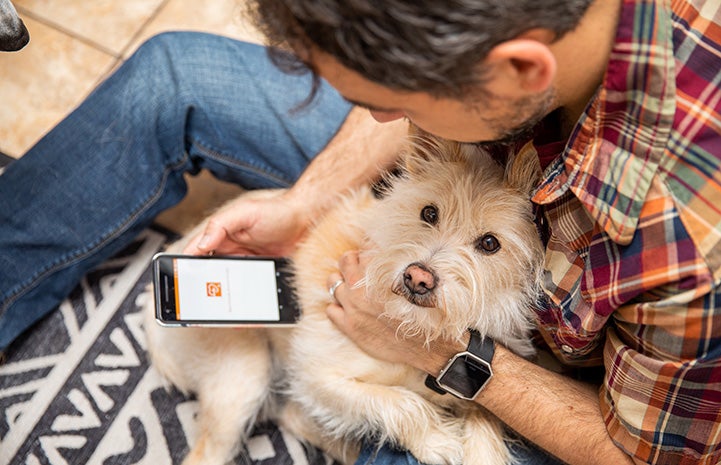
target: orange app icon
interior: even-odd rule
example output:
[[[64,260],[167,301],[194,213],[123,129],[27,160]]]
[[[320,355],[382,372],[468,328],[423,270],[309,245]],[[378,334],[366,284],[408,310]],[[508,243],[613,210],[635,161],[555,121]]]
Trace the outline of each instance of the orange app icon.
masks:
[[[206,284],[206,288],[207,296],[210,297],[221,297],[222,295],[221,283],[219,282],[207,282]]]

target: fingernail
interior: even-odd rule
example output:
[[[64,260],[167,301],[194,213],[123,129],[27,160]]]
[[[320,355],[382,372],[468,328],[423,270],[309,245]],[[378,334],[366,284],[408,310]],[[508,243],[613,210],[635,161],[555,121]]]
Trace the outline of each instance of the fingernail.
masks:
[[[203,235],[197,245],[197,248],[203,250],[207,249],[209,247],[210,237],[207,235]]]

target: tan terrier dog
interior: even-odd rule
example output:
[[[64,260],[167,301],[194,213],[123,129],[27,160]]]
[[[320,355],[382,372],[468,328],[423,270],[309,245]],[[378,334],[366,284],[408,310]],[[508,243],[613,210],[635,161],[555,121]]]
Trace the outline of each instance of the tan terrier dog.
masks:
[[[426,374],[407,365],[376,360],[359,349],[329,322],[324,309],[332,302],[326,282],[344,251],[360,249],[369,261],[363,282],[371,299],[385,303],[385,314],[402,322],[398,336],[422,334],[429,344],[437,339],[460,339],[469,327],[524,356],[534,354],[529,338],[532,308],[538,295],[543,251],[534,223],[529,197],[540,171],[534,150],[523,150],[509,161],[505,169],[485,153],[471,145],[442,141],[426,135],[416,135],[400,176],[392,178],[381,200],[374,197],[369,188],[350,192],[312,230],[293,258],[297,294],[303,314],[296,327],[271,329],[162,328],[153,321],[154,310],[148,307],[146,325],[153,364],[168,380],[183,391],[196,393],[199,401],[199,437],[183,464],[223,464],[236,454],[243,437],[260,417],[272,418],[285,428],[344,463],[354,462],[362,439],[369,438],[408,450],[424,464],[504,465],[512,462],[501,423],[477,404],[434,392],[424,385]],[[182,241],[172,248],[182,251]]]

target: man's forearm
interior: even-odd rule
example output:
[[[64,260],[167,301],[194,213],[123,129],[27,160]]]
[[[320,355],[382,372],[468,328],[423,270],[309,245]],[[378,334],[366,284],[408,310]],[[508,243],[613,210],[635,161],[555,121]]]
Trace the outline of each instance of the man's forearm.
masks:
[[[317,156],[290,190],[287,195],[290,200],[302,203],[309,216],[319,215],[333,200],[335,195],[343,191],[377,179],[382,170],[392,166],[405,140],[408,124],[402,120],[390,123],[379,123],[373,119],[366,109],[353,108],[338,133],[321,153]]]
[[[597,390],[595,386],[582,383],[540,367],[514,354],[502,347],[498,347],[494,359],[494,376],[485,390],[481,392],[476,400],[498,416],[510,427],[539,446],[567,463],[583,465],[600,464],[619,465],[632,462],[629,456],[615,446],[608,435],[600,412]]]
[[[617,465],[634,463],[628,455],[614,445],[607,433],[600,411],[596,387],[580,382],[547,370],[514,354],[502,346],[497,346],[492,364],[494,375],[475,400],[493,413],[519,434],[558,458],[572,465],[610,464]],[[463,343],[456,346],[432,347],[425,363],[416,363],[417,367],[435,376],[451,355],[464,349]]]

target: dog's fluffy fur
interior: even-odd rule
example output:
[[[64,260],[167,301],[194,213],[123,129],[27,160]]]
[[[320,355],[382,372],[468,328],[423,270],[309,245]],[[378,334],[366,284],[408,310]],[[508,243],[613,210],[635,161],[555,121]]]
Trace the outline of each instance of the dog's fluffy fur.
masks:
[[[531,326],[529,313],[537,295],[542,252],[528,198],[538,174],[538,160],[521,152],[504,168],[473,146],[447,142],[417,135],[401,175],[392,179],[381,201],[365,188],[348,194],[315,227],[293,257],[297,292],[304,316],[294,329],[259,329],[161,328],[152,321],[154,312],[148,307],[146,326],[153,363],[164,376],[183,391],[196,393],[200,403],[199,436],[184,464],[223,464],[237,452],[237,446],[260,414],[270,416],[292,432],[347,464],[356,458],[361,438],[370,438],[406,449],[422,462],[432,464],[508,464],[512,461],[500,422],[477,405],[431,391],[424,385],[425,373],[403,364],[394,364],[371,358],[340,333],[324,314],[331,299],[326,284],[327,276],[336,270],[339,257],[347,250],[360,249],[370,258],[363,284],[374,299],[385,303],[385,314],[401,321],[398,337],[410,333],[423,335],[429,343],[439,338],[459,339],[467,328],[473,328],[526,357],[534,352],[527,336]],[[418,288],[421,277],[431,281]]]

